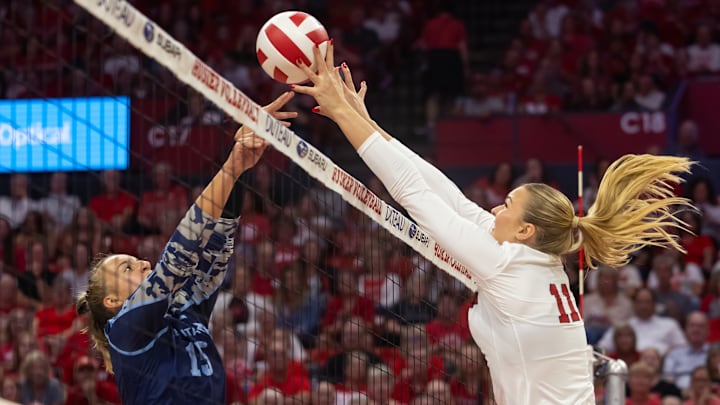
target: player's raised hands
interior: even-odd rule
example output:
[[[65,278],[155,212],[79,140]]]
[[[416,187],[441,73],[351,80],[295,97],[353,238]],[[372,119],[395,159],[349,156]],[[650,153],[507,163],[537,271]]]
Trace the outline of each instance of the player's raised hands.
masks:
[[[295,92],[308,95],[314,98],[318,105],[317,111],[323,115],[337,122],[337,114],[345,108],[351,107],[347,101],[344,92],[345,85],[341,79],[334,65],[333,46],[332,41],[329,42],[325,58],[323,58],[318,47],[313,48],[314,57],[316,61],[323,61],[326,63],[318,63],[318,69],[317,73],[313,71],[300,60],[296,63],[305,73],[314,86],[290,85]]]
[[[267,142],[258,136],[250,129],[243,126],[236,131],[234,138],[235,142],[230,156],[223,168],[235,176],[238,176],[248,169],[252,168],[259,160],[267,146]],[[269,104],[263,107],[265,111],[281,122],[284,126],[288,127],[292,124],[285,120],[297,117],[298,113],[289,111],[280,111],[294,96],[293,92],[288,91],[282,94]]]

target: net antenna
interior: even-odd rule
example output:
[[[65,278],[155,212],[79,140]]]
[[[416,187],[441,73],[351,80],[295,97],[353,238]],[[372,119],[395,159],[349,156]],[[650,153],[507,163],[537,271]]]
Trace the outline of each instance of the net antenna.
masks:
[[[459,280],[473,292],[477,290],[476,282],[468,269],[416,224],[378,197],[363,184],[338,166],[311,144],[305,141],[266,112],[249,97],[220,75],[150,19],[126,1],[73,0],[81,7],[104,23],[142,52],[167,68],[181,81],[197,91],[239,123],[251,129],[326,187],[340,194],[344,200],[362,212],[437,266]],[[326,163],[317,166],[318,161]]]

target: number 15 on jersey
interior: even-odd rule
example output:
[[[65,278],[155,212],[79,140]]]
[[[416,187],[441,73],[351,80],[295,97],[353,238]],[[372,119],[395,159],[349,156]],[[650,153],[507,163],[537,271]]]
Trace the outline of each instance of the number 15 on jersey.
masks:
[[[556,301],[559,313],[558,320],[559,318],[560,323],[565,323],[576,322],[580,320],[580,317],[574,303],[567,284],[549,284],[549,291],[552,296],[553,295]],[[569,310],[570,314],[569,316],[566,307]]]

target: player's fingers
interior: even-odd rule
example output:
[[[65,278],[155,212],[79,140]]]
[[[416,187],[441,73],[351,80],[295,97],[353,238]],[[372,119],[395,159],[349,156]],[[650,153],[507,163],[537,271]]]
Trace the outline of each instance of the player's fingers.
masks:
[[[327,43],[326,54],[325,58],[326,66],[329,68],[334,68],[334,40],[331,38]]]
[[[358,95],[360,98],[360,99],[364,101],[365,96],[367,92],[367,86],[365,81],[362,81],[360,85],[360,90],[358,91]]]
[[[296,65],[305,73],[308,78],[312,83],[316,83],[318,79],[318,74],[317,74],[310,69],[302,60],[297,60]],[[290,87],[294,89],[299,86],[295,85]],[[314,53],[317,49],[317,47],[314,47]]]
[[[283,93],[274,100],[269,104],[262,108],[268,112],[273,113],[281,108],[294,97],[294,92],[288,91]]]
[[[316,114],[324,116],[328,117],[327,116],[327,114],[325,114],[322,108],[323,107],[318,106],[314,106],[311,111]]]
[[[290,119],[295,118],[298,116],[298,112],[290,111],[279,111],[271,114],[275,119],[282,120]]]
[[[291,89],[296,93],[302,94],[309,95],[314,97],[316,90],[314,87],[310,86],[295,85],[291,85]]]
[[[343,73],[345,84],[348,88],[354,91],[356,91],[356,90],[352,77],[352,75],[348,66],[344,61],[341,65],[341,68]]]
[[[313,48],[314,61],[315,59],[317,66],[318,76],[323,75],[327,75],[330,68],[328,67],[326,59],[324,59],[317,44]],[[325,61],[325,63],[322,62]]]

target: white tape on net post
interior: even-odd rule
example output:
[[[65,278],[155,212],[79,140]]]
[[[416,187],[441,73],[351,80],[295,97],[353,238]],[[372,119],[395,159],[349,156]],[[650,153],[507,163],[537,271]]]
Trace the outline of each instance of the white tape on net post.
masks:
[[[456,278],[473,291],[478,289],[469,270],[412,221],[370,191],[366,186],[339,167],[312,145],[306,142],[267,113],[256,103],[227,80],[218,74],[184,46],[173,38],[155,23],[124,0],[73,0],[79,5],[107,25],[134,46],[166,67],[180,80],[202,94],[235,120],[251,129],[328,188],[340,194],[344,200],[378,223],[398,238],[446,272]]]

